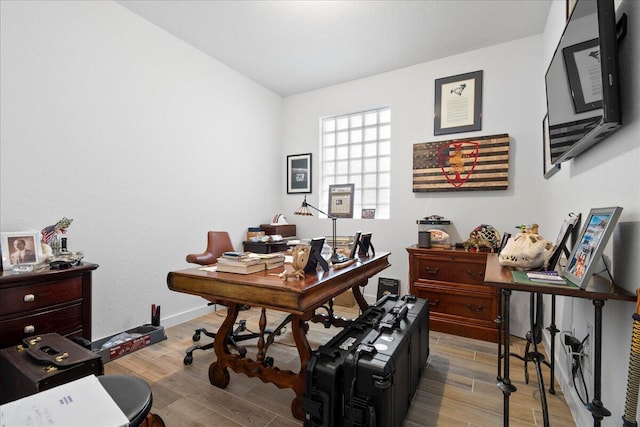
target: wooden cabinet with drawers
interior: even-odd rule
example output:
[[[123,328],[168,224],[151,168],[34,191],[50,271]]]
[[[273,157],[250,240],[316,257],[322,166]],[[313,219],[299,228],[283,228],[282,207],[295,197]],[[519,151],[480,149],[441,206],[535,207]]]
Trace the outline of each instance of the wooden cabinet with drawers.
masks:
[[[10,271],[0,272],[0,348],[16,344],[24,338],[32,335],[56,332],[67,337],[83,337],[91,341],[91,274],[98,266],[94,264],[84,263],[78,266],[61,270],[46,269],[41,271],[17,274]]]
[[[498,325],[495,321],[498,316],[498,293],[496,288],[484,285],[484,281],[487,253],[466,252],[462,249],[442,249],[436,248],[428,249],[413,246],[406,249],[409,255],[409,276],[410,292],[417,297],[429,299],[430,309],[430,324],[432,330],[488,341],[498,342]]]

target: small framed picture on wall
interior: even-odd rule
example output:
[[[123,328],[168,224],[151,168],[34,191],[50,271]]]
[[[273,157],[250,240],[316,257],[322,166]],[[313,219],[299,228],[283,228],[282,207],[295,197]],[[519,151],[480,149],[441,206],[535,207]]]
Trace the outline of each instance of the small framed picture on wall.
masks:
[[[312,156],[311,152],[305,154],[287,155],[287,194],[306,193],[311,193],[312,175],[312,168],[311,164]]]

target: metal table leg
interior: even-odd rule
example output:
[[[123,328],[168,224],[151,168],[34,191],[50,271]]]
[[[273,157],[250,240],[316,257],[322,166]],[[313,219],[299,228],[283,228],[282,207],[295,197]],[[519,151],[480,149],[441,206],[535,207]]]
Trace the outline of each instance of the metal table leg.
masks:
[[[502,301],[503,313],[504,334],[505,348],[503,361],[504,371],[503,369],[504,375],[499,382],[498,380],[497,386],[503,393],[503,426],[508,427],[509,423],[509,398],[511,393],[516,391],[518,389],[510,382],[509,371],[509,357],[510,339],[509,318],[511,289],[502,289],[503,303]],[[499,341],[498,346],[502,345]]]
[[[594,396],[592,402],[586,405],[587,409],[591,412],[594,419],[594,427],[599,427],[603,418],[611,415],[611,412],[604,407],[601,398],[601,355],[602,345],[601,341],[602,335],[602,308],[604,304],[604,300],[593,300],[593,304],[595,308],[594,321],[594,381],[593,390]]]

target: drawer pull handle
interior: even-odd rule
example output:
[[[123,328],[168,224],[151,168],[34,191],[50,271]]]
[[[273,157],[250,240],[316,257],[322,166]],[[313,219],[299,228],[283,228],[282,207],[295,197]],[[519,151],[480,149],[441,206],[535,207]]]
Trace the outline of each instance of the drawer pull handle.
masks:
[[[431,302],[431,300],[428,300],[428,303],[430,307],[437,307],[439,304],[439,299],[435,299],[435,301]]]
[[[33,302],[35,300],[35,296],[32,294],[26,294],[25,296],[24,294],[23,301],[26,302]]]
[[[425,270],[427,274],[436,275],[437,275],[439,271],[439,267],[436,267],[436,268],[432,270],[428,265],[426,268],[425,266]]]
[[[29,326],[25,326],[23,330],[25,334],[31,334],[35,332],[35,327],[32,325],[27,325]]]
[[[475,312],[480,312],[483,310],[483,306],[481,305],[475,306],[475,307],[470,304],[467,304],[467,307],[470,311]]]

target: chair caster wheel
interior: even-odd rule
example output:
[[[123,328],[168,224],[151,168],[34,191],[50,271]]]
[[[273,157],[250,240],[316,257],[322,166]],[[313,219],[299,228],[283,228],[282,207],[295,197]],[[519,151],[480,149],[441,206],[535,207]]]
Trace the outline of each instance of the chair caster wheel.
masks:
[[[263,360],[263,365],[266,366],[271,367],[274,365],[274,361],[273,357],[265,357],[264,362]]]
[[[200,333],[196,333],[192,336],[192,340],[195,342],[199,341],[201,336]]]
[[[193,356],[189,355],[188,355],[184,357],[183,361],[184,365],[188,365],[192,364],[193,360]]]
[[[242,347],[238,347],[238,351],[240,356],[244,359],[247,353],[247,352],[246,348]]]

